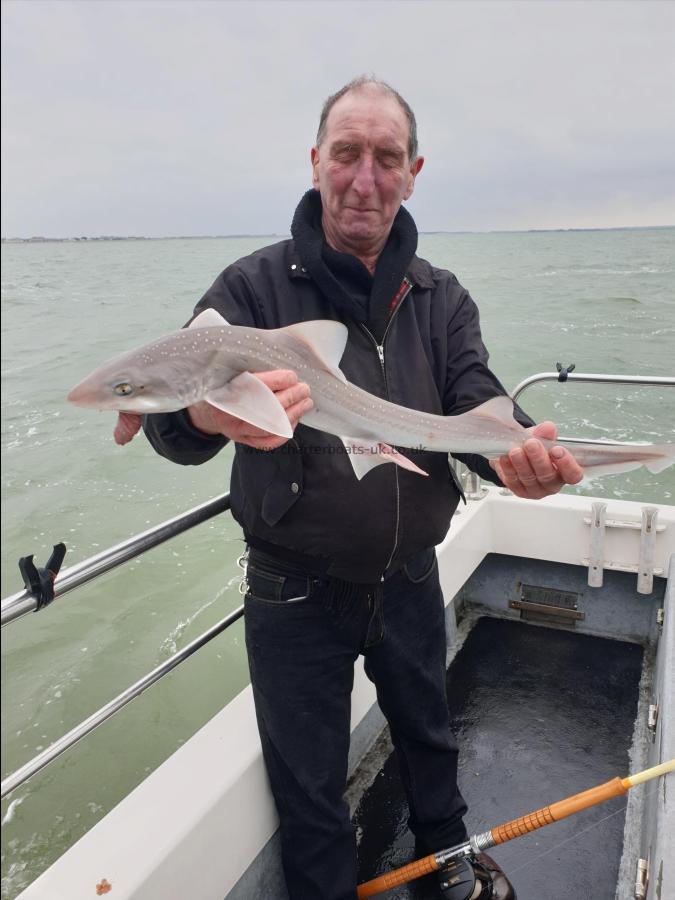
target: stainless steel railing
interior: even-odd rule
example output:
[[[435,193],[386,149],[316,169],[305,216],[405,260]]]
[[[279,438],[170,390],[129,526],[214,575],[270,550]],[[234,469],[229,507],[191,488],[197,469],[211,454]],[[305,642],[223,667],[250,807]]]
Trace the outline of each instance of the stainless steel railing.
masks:
[[[2,798],[41,770],[148,688],[240,618],[245,610],[242,605],[94,713],[2,781],[0,794]],[[55,583],[55,599],[195,526],[230,508],[230,498],[227,492],[81,562],[62,572]],[[25,589],[2,602],[2,625],[14,621],[37,608],[37,600]]]
[[[157,546],[166,541],[230,508],[230,494],[226,493],[210,500],[101,552],[63,571],[56,580],[54,587],[55,599]],[[25,588],[2,601],[1,614],[1,625],[3,626],[37,609],[37,599]]]
[[[598,373],[582,373],[570,372],[563,376],[558,372],[543,372],[528,377],[519,383],[510,394],[514,402],[525,389],[536,383],[546,381],[599,383],[645,385],[650,386],[662,386],[666,385],[675,386],[675,377],[663,376],[620,376]]]
[[[656,386],[675,386],[675,377],[665,376],[630,376],[624,375],[618,376],[600,373],[584,373],[568,372],[563,375],[559,372],[543,372],[528,377],[519,383],[514,389],[510,395],[515,402],[523,392],[534,384],[547,381],[596,383],[633,385]],[[619,446],[630,446],[630,442],[615,442],[599,439],[582,438],[585,443],[612,444]],[[557,439],[559,443],[563,444],[569,441],[575,441],[580,439],[570,437]]]
[[[1,790],[2,798],[41,770],[101,724],[110,718],[128,703],[240,618],[245,613],[242,605],[135,683],[52,744],[2,781]]]

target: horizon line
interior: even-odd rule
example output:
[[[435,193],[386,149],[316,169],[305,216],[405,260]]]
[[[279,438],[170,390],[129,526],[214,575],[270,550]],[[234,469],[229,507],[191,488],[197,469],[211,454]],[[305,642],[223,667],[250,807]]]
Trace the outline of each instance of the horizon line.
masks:
[[[290,233],[262,232],[255,233],[204,234],[198,235],[164,235],[158,236],[136,235],[101,235],[61,236],[57,237],[38,235],[27,237],[16,236],[0,238],[3,243],[77,242],[127,240],[191,240],[274,237],[284,239],[290,237]],[[602,226],[531,228],[475,229],[436,229],[419,231],[419,235],[450,234],[516,234],[539,233],[652,230],[665,230],[675,228],[675,223],[667,225]]]

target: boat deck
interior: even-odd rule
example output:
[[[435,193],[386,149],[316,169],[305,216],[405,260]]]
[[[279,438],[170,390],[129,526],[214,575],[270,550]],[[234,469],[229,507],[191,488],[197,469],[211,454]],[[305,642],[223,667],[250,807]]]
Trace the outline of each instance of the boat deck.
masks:
[[[470,808],[466,820],[470,833],[479,832],[629,771],[629,758],[638,701],[644,649],[636,644],[483,616],[476,621],[448,670],[447,683],[452,726],[460,746],[460,788]],[[520,900],[558,900],[563,897],[614,900],[623,841],[626,798],[618,798],[490,851],[512,880]],[[385,735],[372,750],[365,769],[377,770],[377,755],[385,757],[381,769],[363,794],[354,815],[359,841],[360,881],[408,863],[414,856],[414,839],[407,827],[407,806],[398,777],[397,762]],[[436,898],[434,875],[386,893],[389,898]]]
[[[437,554],[445,598],[452,725],[460,743],[460,785],[469,805],[467,827],[478,833],[615,777],[650,768],[675,756],[675,509],[660,504],[652,549],[644,546],[644,508],[628,501],[610,501],[603,550],[603,586],[588,587],[589,528],[594,515],[593,498],[563,494],[533,504],[489,487],[481,500],[467,503]],[[252,693],[249,685],[23,892],[21,900],[90,900],[103,876],[113,887],[116,900],[226,897],[230,900],[287,900],[279,852],[278,822],[260,750]],[[640,871],[648,877],[645,900],[675,898],[675,801],[664,776],[631,790],[626,798],[598,806],[493,850],[524,900],[615,900],[632,900]],[[360,660],[355,667],[348,799],[355,814],[362,881],[411,861],[413,841],[384,719],[375,701],[374,689]],[[417,883],[382,896],[421,899],[433,896],[435,883]],[[638,593],[636,578],[648,549],[655,574],[651,593]]]

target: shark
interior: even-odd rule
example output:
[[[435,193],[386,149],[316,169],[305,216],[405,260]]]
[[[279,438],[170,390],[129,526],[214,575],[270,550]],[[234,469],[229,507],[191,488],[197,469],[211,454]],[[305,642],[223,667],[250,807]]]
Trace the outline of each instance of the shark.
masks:
[[[201,311],[188,327],[166,335],[142,347],[121,354],[104,363],[71,390],[66,399],[77,406],[137,415],[177,411],[203,400],[224,411],[274,435],[291,438],[293,431],[281,403],[255,373],[277,369],[291,369],[310,387],[314,408],[302,416],[302,424],[336,435],[341,441],[357,478],[361,479],[376,466],[392,463],[421,475],[427,474],[398,448],[431,450],[446,453],[475,453],[494,459],[521,445],[533,435],[513,417],[513,401],[506,395],[496,396],[464,414],[441,416],[404,407],[379,398],[349,382],[339,367],[348,336],[345,324],[329,320],[308,321],[272,330],[229,324],[215,309]],[[561,438],[556,442],[538,438],[548,450],[562,440],[582,467],[587,478],[628,471],[642,466],[657,474],[675,462],[675,444],[625,443]]]

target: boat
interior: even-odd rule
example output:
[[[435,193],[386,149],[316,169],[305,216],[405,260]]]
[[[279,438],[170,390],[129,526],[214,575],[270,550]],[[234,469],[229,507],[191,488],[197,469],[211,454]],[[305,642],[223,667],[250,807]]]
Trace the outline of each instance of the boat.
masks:
[[[468,827],[479,832],[606,780],[660,764],[675,757],[675,506],[564,493],[532,503],[465,473],[466,504],[460,507],[437,554],[446,607],[450,713],[460,745],[460,786],[469,804]],[[266,779],[249,685],[19,895],[22,900],[82,900],[109,894],[113,900],[282,900],[286,897],[279,855],[276,813]],[[520,900],[630,900],[675,899],[675,776],[669,775],[632,789],[627,795],[502,845],[493,853],[513,881]],[[360,872],[363,881],[412,861],[414,852],[385,722],[362,666],[358,663],[352,699],[352,733],[348,793],[359,844]],[[56,581],[57,597],[228,507],[224,495],[63,572]],[[6,795],[243,614],[242,606],[3,782]],[[37,600],[25,591],[3,602],[3,625],[36,608]],[[394,889],[382,896],[402,898],[432,896],[428,877]],[[522,382],[512,396],[536,381],[558,379],[557,373],[541,373]],[[574,374],[579,381],[626,380],[615,376]],[[674,377],[650,382],[675,385]]]

